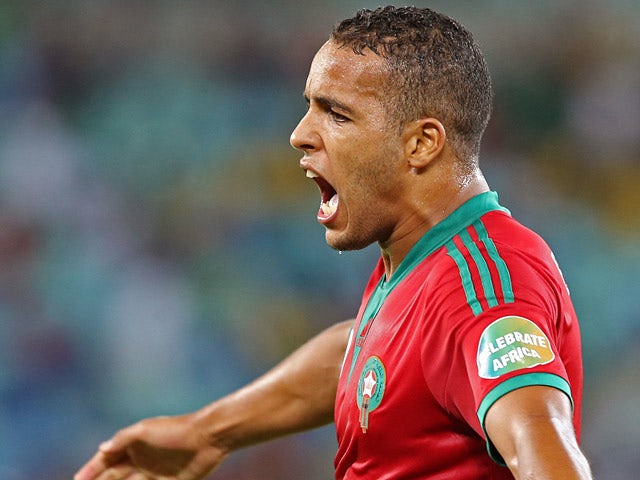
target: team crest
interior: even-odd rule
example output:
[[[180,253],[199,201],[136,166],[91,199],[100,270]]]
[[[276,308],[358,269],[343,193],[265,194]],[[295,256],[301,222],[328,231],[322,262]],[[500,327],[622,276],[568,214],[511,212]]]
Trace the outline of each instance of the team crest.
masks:
[[[357,402],[360,412],[360,424],[364,434],[369,427],[369,414],[379,406],[383,399],[386,383],[386,373],[384,365],[378,356],[372,356],[367,359],[360,375],[358,383],[357,394]]]

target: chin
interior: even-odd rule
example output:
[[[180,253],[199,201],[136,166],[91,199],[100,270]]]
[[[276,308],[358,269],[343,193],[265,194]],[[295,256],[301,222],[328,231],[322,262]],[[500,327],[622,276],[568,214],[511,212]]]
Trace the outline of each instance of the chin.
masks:
[[[374,242],[361,238],[350,236],[344,233],[340,234],[338,232],[327,230],[325,236],[326,243],[333,249],[339,251],[347,251],[360,250],[366,248]]]

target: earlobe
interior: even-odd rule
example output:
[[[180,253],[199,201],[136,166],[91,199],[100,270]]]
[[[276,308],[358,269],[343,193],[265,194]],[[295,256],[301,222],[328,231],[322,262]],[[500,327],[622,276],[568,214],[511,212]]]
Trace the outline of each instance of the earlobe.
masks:
[[[405,133],[408,137],[405,143],[406,151],[405,151],[408,163],[411,168],[419,170],[429,165],[433,160],[439,156],[445,146],[446,136],[445,128],[439,120],[432,118],[423,118],[410,123],[405,129]]]

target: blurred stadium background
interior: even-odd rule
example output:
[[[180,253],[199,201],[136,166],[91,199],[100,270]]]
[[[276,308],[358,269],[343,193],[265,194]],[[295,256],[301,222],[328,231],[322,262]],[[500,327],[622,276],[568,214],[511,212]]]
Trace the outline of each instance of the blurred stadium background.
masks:
[[[349,0],[199,1],[85,0],[48,2],[4,0],[0,4],[0,477],[4,480],[66,480],[113,431],[142,417],[192,410],[256,377],[311,335],[335,321],[351,316],[376,254],[375,248],[339,255],[324,245],[323,229],[314,220],[319,199],[314,185],[304,179],[287,137],[305,109],[301,94],[310,60],[335,22],[372,3]],[[640,327],[640,3],[636,0],[519,2],[494,0],[417,2],[457,17],[474,32],[490,63],[496,91],[495,110],[481,161],[491,184],[518,219],[538,230],[551,244],[568,281],[582,323],[586,376],[584,445],[599,480],[633,479],[640,470]],[[237,453],[220,469],[216,479],[329,479],[335,442],[331,427]]]

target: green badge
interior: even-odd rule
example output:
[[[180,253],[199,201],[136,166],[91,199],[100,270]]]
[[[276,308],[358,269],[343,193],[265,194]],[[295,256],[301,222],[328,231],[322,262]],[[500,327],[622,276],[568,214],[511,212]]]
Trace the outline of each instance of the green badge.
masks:
[[[480,338],[477,354],[477,362],[479,375],[483,378],[494,379],[508,373],[549,363],[554,360],[555,356],[548,338],[538,326],[528,319],[516,316],[506,316],[495,321],[486,328]]]
[[[379,406],[383,398],[386,384],[386,374],[385,367],[378,356],[373,356],[368,358],[360,375],[358,384],[357,395],[357,403],[360,410],[360,426],[365,434],[369,426],[369,414]]]

